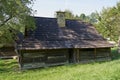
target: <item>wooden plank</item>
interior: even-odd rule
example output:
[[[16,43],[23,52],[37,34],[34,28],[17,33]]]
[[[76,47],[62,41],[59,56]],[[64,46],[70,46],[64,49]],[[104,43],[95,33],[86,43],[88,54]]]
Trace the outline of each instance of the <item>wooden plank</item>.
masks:
[[[63,56],[48,56],[47,59],[46,63],[53,63],[66,62],[67,60],[66,55],[61,55]]]
[[[22,69],[27,69],[36,68],[45,67],[45,63],[43,62],[39,63],[27,63],[23,65]]]
[[[51,64],[47,64],[45,65],[49,67],[50,66],[52,66],[63,65],[68,64],[68,62],[59,62],[61,63],[55,63]]]
[[[23,59],[23,63],[27,63],[36,62],[45,62],[46,58],[45,60],[45,57],[41,57],[31,58],[24,57]]]
[[[110,48],[98,48],[97,51],[96,60],[98,60],[98,61],[103,59],[104,62],[105,58],[110,58],[109,53],[110,55]]]
[[[92,49],[81,49],[79,50],[80,56],[80,61],[90,60],[94,60],[95,58],[95,52],[94,48]],[[88,50],[88,51],[87,52],[87,50]]]

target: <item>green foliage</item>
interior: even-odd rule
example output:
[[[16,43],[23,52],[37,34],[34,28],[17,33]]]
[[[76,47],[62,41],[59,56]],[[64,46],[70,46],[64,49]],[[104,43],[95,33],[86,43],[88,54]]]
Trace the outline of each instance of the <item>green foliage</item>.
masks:
[[[91,22],[89,23],[94,24],[98,22],[99,18],[100,17],[98,12],[92,12],[89,16],[89,21],[87,22]]]
[[[119,2],[115,5],[117,6],[107,8],[103,8],[103,11],[102,11],[98,20],[99,20],[98,24],[96,24],[97,28],[96,26],[97,29],[104,37],[109,38],[110,38],[110,40],[118,41],[120,30],[120,25],[119,27],[120,23],[120,17],[119,19],[120,15],[120,2]]]
[[[68,10],[65,10],[65,18],[68,19],[74,19],[74,13],[73,15],[72,11]]]
[[[2,47],[2,46],[7,44],[8,43],[13,43],[14,42],[13,39],[13,33],[10,32],[7,27],[5,28],[0,28],[0,47]]]
[[[29,4],[32,4],[33,0],[0,0],[0,45],[4,45],[8,43],[13,43],[15,39],[16,35],[19,31],[24,32],[24,28],[26,27],[30,29],[32,29],[36,26],[34,26],[34,22],[32,18],[30,17],[32,13],[32,9],[29,7],[27,7],[31,5]]]
[[[80,16],[80,19],[85,20],[86,18],[86,16],[83,12]]]

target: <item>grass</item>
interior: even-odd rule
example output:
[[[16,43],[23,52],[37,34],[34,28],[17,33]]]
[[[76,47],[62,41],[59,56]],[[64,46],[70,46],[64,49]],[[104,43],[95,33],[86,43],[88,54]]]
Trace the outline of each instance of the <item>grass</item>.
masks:
[[[113,60],[108,62],[97,62],[86,64],[76,64],[61,66],[45,68],[35,69],[33,70],[19,71],[17,61],[15,60],[0,60],[0,80],[119,80],[120,78],[120,59],[117,57],[119,56],[116,51],[116,48],[112,49],[112,52]]]

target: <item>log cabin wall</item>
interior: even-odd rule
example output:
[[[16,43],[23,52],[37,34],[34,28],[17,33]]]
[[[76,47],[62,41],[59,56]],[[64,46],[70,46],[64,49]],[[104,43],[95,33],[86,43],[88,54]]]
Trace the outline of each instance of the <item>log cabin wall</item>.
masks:
[[[17,55],[15,51],[15,48],[13,47],[4,47],[0,48],[0,57],[3,57],[1,58],[6,57],[16,56]]]
[[[36,68],[49,66],[58,65],[67,64],[69,62],[68,51],[67,49],[62,49],[58,50],[46,50],[32,51],[19,51],[20,55],[19,56],[19,61],[21,69],[23,69]]]
[[[21,69],[25,69],[36,68],[49,66],[60,65],[71,63],[89,62],[92,61],[105,61],[111,59],[110,54],[110,48],[90,48],[86,49],[60,49],[44,50],[38,50],[30,51],[32,50],[27,51],[27,50],[17,52],[19,53],[19,59],[20,67]]]
[[[95,58],[94,48],[89,48],[91,49],[87,48],[89,49],[79,49],[79,56],[80,54],[79,59],[81,61],[85,61],[94,60]]]
[[[90,48],[86,49],[79,49],[79,62],[86,61],[104,61],[112,59],[111,58],[111,54],[110,56],[111,52],[111,49],[109,48]]]
[[[102,61],[111,60],[111,49],[109,48],[97,48],[96,51],[96,60],[98,61]]]

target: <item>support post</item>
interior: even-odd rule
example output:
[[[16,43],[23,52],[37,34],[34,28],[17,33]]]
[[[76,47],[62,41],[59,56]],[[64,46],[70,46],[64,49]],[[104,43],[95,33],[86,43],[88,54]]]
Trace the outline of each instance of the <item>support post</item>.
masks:
[[[23,69],[24,65],[24,61],[23,60],[24,56],[24,52],[22,51],[20,51],[20,58],[19,56],[20,60],[20,65],[21,71]]]
[[[74,49],[73,56],[74,63],[78,63],[80,61],[79,50],[80,49]]]
[[[23,65],[22,60],[22,55],[21,51],[17,50],[16,51],[17,55],[18,53],[18,61],[20,70],[22,70]]]

